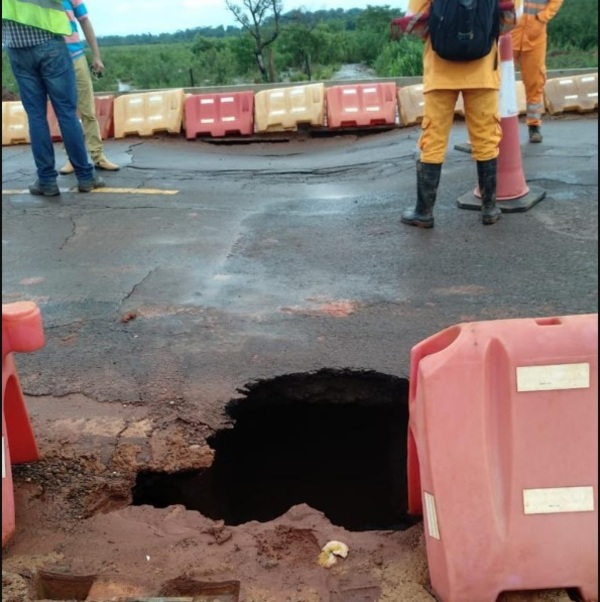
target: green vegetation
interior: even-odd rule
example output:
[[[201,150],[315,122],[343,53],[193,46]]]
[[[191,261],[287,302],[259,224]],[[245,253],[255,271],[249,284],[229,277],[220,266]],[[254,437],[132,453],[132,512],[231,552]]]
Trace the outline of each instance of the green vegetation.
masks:
[[[389,37],[391,19],[402,15],[402,11],[388,6],[369,6],[365,9],[315,11],[293,11],[280,15],[278,21],[279,33],[264,53],[269,67],[261,72],[256,61],[256,41],[252,34],[241,27],[196,28],[169,34],[98,37],[106,69],[105,76],[94,83],[97,92],[114,92],[127,85],[134,89],[217,86],[248,83],[322,81],[329,79],[343,63],[361,63],[371,67],[381,77],[417,76],[422,74],[422,42],[412,36],[393,42]],[[564,0],[561,10],[549,26],[548,69],[598,68],[598,0]],[[17,91],[5,51],[3,52],[2,85],[8,90]],[[273,17],[264,20],[264,33],[267,38],[274,25]]]

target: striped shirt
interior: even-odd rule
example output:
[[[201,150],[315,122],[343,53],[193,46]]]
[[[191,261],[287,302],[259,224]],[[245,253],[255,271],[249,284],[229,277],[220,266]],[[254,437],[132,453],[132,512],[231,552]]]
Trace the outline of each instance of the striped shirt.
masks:
[[[78,23],[88,18],[88,13],[83,0],[63,0],[63,5],[71,24],[72,34],[65,37],[66,42],[72,58],[75,59],[84,55],[85,45],[78,32]]]
[[[2,46],[9,48],[18,48],[33,47],[41,44],[49,40],[63,37],[49,31],[8,20],[2,19]]]

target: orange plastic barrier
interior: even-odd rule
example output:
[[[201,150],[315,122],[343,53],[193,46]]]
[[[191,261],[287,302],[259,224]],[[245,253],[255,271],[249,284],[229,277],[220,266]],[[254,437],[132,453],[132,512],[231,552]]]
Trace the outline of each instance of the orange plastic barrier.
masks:
[[[526,97],[526,93],[523,81],[519,80],[515,82],[516,92],[517,110],[520,115],[526,115],[527,109]]]
[[[577,76],[576,81],[579,97],[579,112],[586,112],[596,110],[598,109],[598,73],[593,74],[585,74]]]
[[[151,92],[131,93],[115,97],[113,102],[114,118],[114,137],[118,139],[129,135],[150,136],[159,132],[180,133],[182,128],[185,94],[183,89],[171,89]]]
[[[554,115],[565,112],[578,111],[579,107],[579,94],[575,77],[565,77],[547,80],[544,89],[544,105],[549,114]]]
[[[465,114],[464,104],[464,100],[461,92],[458,97],[455,107],[455,115],[464,118]]]
[[[326,91],[327,121],[327,128],[332,129],[351,127],[394,126],[396,122],[397,101],[395,82],[385,83],[361,84],[354,85],[350,84],[329,87]]]
[[[286,88],[269,89],[256,92],[254,100],[255,106],[255,128],[258,133],[289,131],[297,131],[301,125],[318,128],[323,126],[325,110],[325,87],[323,83],[314,83],[312,84],[296,85]]]
[[[15,531],[15,514],[11,465],[39,460],[39,453],[29,418],[15,365],[12,356],[12,352],[32,352],[44,346],[44,335],[40,310],[34,302],[19,302],[2,305],[2,547],[4,547]]]
[[[397,87],[397,97],[398,105],[400,126],[405,127],[418,124],[422,122],[424,109],[424,96],[422,83],[416,85]]]
[[[228,135],[236,135],[245,136],[254,134],[254,93],[250,91],[243,92],[204,94],[194,94],[186,97],[184,110],[186,138],[191,140],[199,136],[224,137]]]
[[[565,112],[574,111],[581,113],[597,110],[598,106],[598,73],[593,73],[589,74],[585,74],[547,80],[544,90],[544,95],[545,107],[548,112],[553,115]]]
[[[26,143],[30,143],[30,139],[28,122],[28,118],[21,101],[2,101],[2,146]]]
[[[411,351],[408,458],[409,512],[424,515],[427,554],[432,587],[443,602],[494,602],[502,591],[577,587],[586,602],[598,599],[598,313],[549,318],[499,320],[455,325],[419,343]]]

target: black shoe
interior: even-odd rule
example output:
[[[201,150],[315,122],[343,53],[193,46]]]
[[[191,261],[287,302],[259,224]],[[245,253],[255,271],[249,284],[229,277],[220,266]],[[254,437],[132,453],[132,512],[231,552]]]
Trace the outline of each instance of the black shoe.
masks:
[[[421,228],[434,228],[434,219],[432,215],[428,214],[419,214],[414,211],[405,211],[401,213],[401,222],[405,224],[415,226]]]
[[[442,164],[432,164],[424,163],[418,160],[416,164],[417,178],[417,201],[414,210],[409,210],[401,212],[401,223],[427,229],[434,227],[433,207],[436,201],[437,192],[442,168]]]
[[[95,176],[94,179],[86,182],[78,182],[78,191],[84,193],[90,192],[95,189],[105,187],[106,185],[105,181],[99,176]]]
[[[540,126],[534,125],[530,125],[532,126],[528,126],[529,134],[529,143],[541,143],[543,139],[541,132]]]
[[[41,184],[39,180],[36,180],[33,184],[29,186],[29,190],[30,194],[37,196],[56,196],[60,195],[60,190],[58,186],[55,182],[51,184]]]
[[[483,225],[491,225],[497,222],[501,217],[501,212],[500,208],[495,205],[490,208],[483,208],[481,215],[481,221]]]

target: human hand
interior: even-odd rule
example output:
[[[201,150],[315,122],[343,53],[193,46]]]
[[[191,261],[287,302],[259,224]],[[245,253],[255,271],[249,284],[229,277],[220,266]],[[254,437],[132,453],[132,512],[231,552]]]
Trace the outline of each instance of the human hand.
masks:
[[[546,31],[546,23],[540,20],[536,14],[535,18],[530,18],[527,23],[528,24],[527,37],[531,40],[537,39],[543,35]]]
[[[426,39],[429,33],[428,22],[428,13],[420,13],[420,14],[393,19],[391,22],[390,38],[393,40],[398,40],[401,36],[413,34],[416,35],[422,39]]]
[[[90,68],[99,78],[102,74],[105,69],[105,67],[100,57],[94,57],[92,60]]]
[[[515,7],[513,1],[501,1],[499,5],[500,15],[500,36],[510,32],[517,24],[517,19]]]
[[[93,64],[90,64],[89,66],[92,76],[97,79],[100,79],[103,75],[102,71],[96,71]]]

